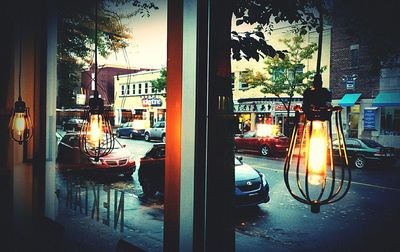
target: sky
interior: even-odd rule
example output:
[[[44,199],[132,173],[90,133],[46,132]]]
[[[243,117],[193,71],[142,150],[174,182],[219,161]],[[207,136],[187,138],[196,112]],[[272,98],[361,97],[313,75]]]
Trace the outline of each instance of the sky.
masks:
[[[153,68],[158,68],[165,67],[167,62],[167,0],[152,0],[159,8],[158,10],[152,10],[150,17],[145,17],[143,18],[139,16],[130,18],[129,20],[123,20],[122,22],[126,24],[130,30],[133,36],[133,40],[129,41],[129,45],[126,49],[128,60],[124,57],[124,53],[121,51],[111,54],[106,58],[99,57],[99,64],[112,64],[132,67]]]

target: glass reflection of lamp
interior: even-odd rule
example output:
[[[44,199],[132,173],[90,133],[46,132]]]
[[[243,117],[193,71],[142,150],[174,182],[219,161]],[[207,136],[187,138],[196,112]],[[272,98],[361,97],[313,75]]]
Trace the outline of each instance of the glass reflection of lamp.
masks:
[[[310,205],[312,213],[318,213],[320,210],[320,206],[338,201],[344,197],[350,188],[351,180],[351,174],[348,163],[345,141],[342,128],[341,111],[341,106],[331,107],[331,92],[322,87],[322,80],[320,70],[323,23],[321,11],[320,10],[319,25],[319,40],[317,64],[317,69],[313,83],[313,87],[306,90],[303,95],[303,107],[296,106],[295,123],[289,148],[284,167],[284,180],[289,192],[294,198],[300,202]],[[332,112],[335,116],[335,126],[337,142],[337,148],[333,149],[332,136]],[[333,157],[337,155],[340,166],[335,165]],[[296,181],[296,186],[292,186],[292,181]],[[347,183],[344,187],[346,177],[348,179]]]
[[[104,108],[104,100],[99,95],[97,88],[97,74],[98,70],[97,57],[97,29],[98,18],[97,11],[97,3],[96,1],[95,26],[95,65],[94,86],[95,88],[93,97],[89,99],[89,107],[85,109],[84,117],[84,121],[81,128],[79,140],[80,144],[80,148],[83,153],[89,157],[93,158],[95,161],[99,161],[99,158],[108,155],[114,148],[115,140],[109,118],[108,114],[109,110]]]
[[[20,37],[19,48],[20,46],[19,55],[19,92],[18,101],[15,102],[13,113],[9,123],[10,137],[21,145],[23,142],[27,142],[32,136],[32,123],[29,114],[29,110],[26,106],[25,102],[22,100],[21,93],[21,83],[22,61],[22,38]]]

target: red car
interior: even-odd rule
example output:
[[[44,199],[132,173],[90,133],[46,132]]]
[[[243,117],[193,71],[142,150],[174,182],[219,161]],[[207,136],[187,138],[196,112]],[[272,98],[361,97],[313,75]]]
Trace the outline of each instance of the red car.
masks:
[[[235,151],[243,150],[247,151],[256,152],[263,156],[269,156],[273,154],[285,154],[289,148],[290,140],[288,137],[282,135],[272,136],[257,136],[257,131],[249,131],[245,133],[237,135],[234,140],[235,147]]]
[[[131,176],[136,169],[136,165],[132,154],[125,145],[121,145],[119,141],[115,138],[115,145],[113,151],[109,154],[103,157],[97,162],[93,159],[81,153],[79,146],[79,133],[66,133],[62,138],[58,145],[57,161],[59,170],[68,171],[80,170],[118,175]]]

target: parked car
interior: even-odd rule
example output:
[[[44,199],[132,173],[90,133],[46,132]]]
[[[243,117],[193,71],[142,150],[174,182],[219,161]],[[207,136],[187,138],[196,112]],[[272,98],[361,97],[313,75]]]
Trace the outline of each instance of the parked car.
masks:
[[[136,165],[132,153],[115,138],[115,145],[113,151],[109,154],[103,157],[97,162],[92,158],[88,157],[82,153],[79,147],[79,133],[74,133],[70,132],[65,134],[58,145],[57,161],[58,167],[61,171],[86,171],[108,173],[116,175],[122,174],[126,176],[131,176],[136,169]]]
[[[290,141],[288,137],[282,135],[270,136],[257,136],[257,131],[248,131],[247,133],[241,134],[236,135],[234,139],[234,145],[235,151],[245,150],[246,151],[257,152],[263,156],[270,156],[273,154],[282,154],[286,153],[289,147]]]
[[[143,138],[144,136],[145,130],[141,123],[137,123],[134,121],[131,122],[127,122],[121,125],[116,131],[116,135],[118,138],[123,137],[128,137],[132,139],[137,138]]]
[[[146,141],[150,141],[152,139],[158,139],[165,143],[166,139],[166,134],[165,129],[166,126],[165,121],[157,121],[151,128],[147,128],[145,131],[144,137]]]
[[[346,141],[347,156],[348,156],[349,164],[356,168],[361,169],[373,164],[387,164],[385,165],[393,164],[395,159],[395,149],[391,147],[385,147],[373,140],[367,139],[348,138],[344,141]],[[334,157],[337,159],[339,157],[338,146],[338,140],[333,140]]]
[[[77,118],[71,118],[62,125],[62,129],[65,131],[80,131],[81,128],[83,123],[83,119]]]
[[[269,193],[269,185],[264,174],[260,172],[248,165],[242,162],[242,157],[235,157],[235,198],[236,206],[252,206],[267,202],[270,200]],[[154,144],[140,161],[140,167],[138,171],[138,177],[144,193],[144,195],[152,197],[157,191],[163,193],[164,191],[165,161],[165,143],[160,143],[158,144]]]

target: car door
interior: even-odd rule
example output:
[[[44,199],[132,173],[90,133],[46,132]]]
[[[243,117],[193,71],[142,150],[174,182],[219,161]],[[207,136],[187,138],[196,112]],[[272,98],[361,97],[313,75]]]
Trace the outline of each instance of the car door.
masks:
[[[130,123],[126,122],[128,123],[125,123],[121,126],[120,133],[121,136],[127,136],[128,134],[128,124]]]
[[[363,153],[362,152],[361,145],[358,141],[358,140],[353,139],[349,139],[346,141],[346,145],[347,153],[349,159],[353,158],[359,154]]]
[[[154,132],[153,137],[156,138],[161,138],[162,128],[162,126],[160,122],[157,122],[154,126]]]

